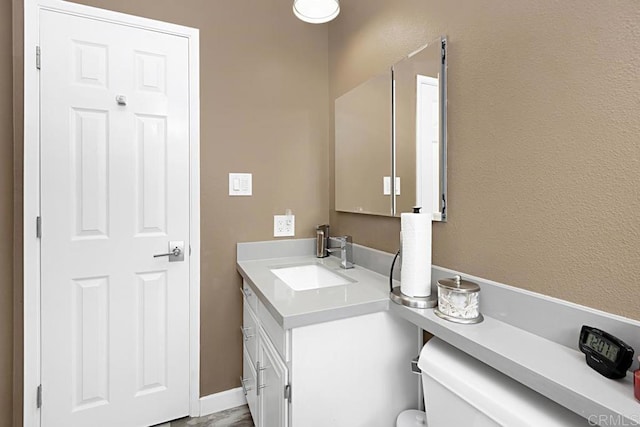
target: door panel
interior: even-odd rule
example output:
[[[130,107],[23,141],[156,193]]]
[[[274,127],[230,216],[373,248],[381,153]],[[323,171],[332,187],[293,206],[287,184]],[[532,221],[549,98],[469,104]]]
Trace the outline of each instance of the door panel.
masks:
[[[73,173],[72,182],[75,192],[73,198],[74,204],[75,239],[107,238],[109,218],[108,199],[109,182],[107,158],[108,150],[108,112],[104,111],[73,108],[71,114],[71,126],[73,145],[71,149],[72,163],[76,163]]]
[[[138,274],[137,299],[138,304],[137,311],[138,321],[136,338],[138,358],[137,363],[138,382],[136,396],[161,391],[167,389],[167,349],[168,337],[166,304],[167,306],[167,275],[165,271],[150,273]]]
[[[259,362],[258,382],[259,394],[259,427],[287,427],[288,423],[288,401],[284,396],[284,389],[288,379],[288,371],[278,354],[268,340],[266,335],[260,327],[260,337],[258,342]]]
[[[246,395],[247,404],[250,410],[251,415],[255,422],[258,420],[258,407],[256,381],[256,372],[252,360],[245,349],[243,352],[243,376],[244,390],[246,391]]]
[[[259,328],[258,323],[253,314],[248,302],[245,300],[243,303],[243,326],[244,330],[243,334],[244,346],[249,356],[252,361],[257,361],[258,329]]]
[[[137,201],[138,235],[144,234],[166,236],[167,230],[167,206],[166,202],[167,186],[167,152],[166,117],[143,115],[136,115],[136,130],[137,166],[136,171],[137,193]]]
[[[109,391],[109,383],[108,378],[109,362],[108,358],[109,352],[108,326],[109,322],[108,303],[109,281],[107,277],[94,278],[74,281],[72,300],[73,312],[72,329],[72,364],[75,368],[72,373],[73,401],[73,410],[78,411],[108,403]],[[91,371],[91,375],[84,374]]]
[[[189,414],[189,103],[188,42],[187,38],[51,11],[41,11],[41,110],[42,322],[42,376],[43,392],[42,423],[43,427],[148,426]],[[154,258],[154,254],[167,253],[169,240],[185,241],[185,261],[168,263],[168,257]]]

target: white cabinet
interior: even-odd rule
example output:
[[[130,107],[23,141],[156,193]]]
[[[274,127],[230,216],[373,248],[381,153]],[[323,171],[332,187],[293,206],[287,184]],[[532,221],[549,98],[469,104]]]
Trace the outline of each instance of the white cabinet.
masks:
[[[254,363],[245,348],[243,352],[243,375],[241,378],[241,382],[248,405],[252,414],[256,419],[257,409],[257,395],[256,391],[257,381],[256,382],[257,376]]]
[[[411,373],[410,361],[419,351],[418,327],[385,311],[351,317],[284,330],[257,297],[246,281],[243,286],[244,302],[244,321],[243,328],[244,342],[243,385],[256,427],[351,427],[359,425],[384,426],[395,425],[396,416],[403,410],[418,407],[419,386],[418,376]]]
[[[256,427],[287,427],[289,423],[289,396],[288,369],[283,357],[275,348],[274,341],[281,347],[285,341],[284,332],[277,324],[273,318],[268,314],[257,300],[253,300],[255,294],[246,285],[243,289],[244,298],[243,307],[243,322],[242,331],[244,343],[243,348],[243,374],[241,381],[250,411],[254,420]],[[267,334],[266,330],[270,330],[272,335],[283,335],[274,339]]]
[[[261,329],[258,344],[258,359],[257,363],[258,379],[257,398],[259,403],[258,406],[257,427],[284,427],[288,426],[288,372],[287,367],[275,350],[266,334]]]

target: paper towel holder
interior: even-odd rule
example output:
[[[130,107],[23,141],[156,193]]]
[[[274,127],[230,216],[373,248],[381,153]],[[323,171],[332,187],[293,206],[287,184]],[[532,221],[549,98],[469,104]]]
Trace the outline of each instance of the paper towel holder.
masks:
[[[437,306],[438,302],[437,296],[432,294],[428,296],[422,297],[409,296],[402,293],[400,286],[393,287],[393,272],[396,261],[401,252],[399,249],[393,259],[390,271],[389,280],[390,293],[389,296],[392,301],[398,304],[407,306],[411,308],[416,308],[420,309],[433,308]],[[420,213],[420,207],[413,207],[413,213]]]
[[[392,288],[389,296],[392,301],[398,304],[407,306],[411,308],[416,308],[420,309],[433,308],[437,306],[437,296],[433,295],[422,297],[414,297],[408,296],[402,293],[399,286]]]

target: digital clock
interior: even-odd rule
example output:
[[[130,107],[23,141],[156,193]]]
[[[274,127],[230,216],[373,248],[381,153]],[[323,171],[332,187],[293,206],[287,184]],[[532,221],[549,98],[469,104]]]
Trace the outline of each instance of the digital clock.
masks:
[[[634,352],[633,348],[614,336],[595,328],[583,325],[581,331],[579,341],[579,348],[585,355],[586,361],[589,366],[604,376],[611,379],[617,379],[625,377],[627,371],[631,365]]]

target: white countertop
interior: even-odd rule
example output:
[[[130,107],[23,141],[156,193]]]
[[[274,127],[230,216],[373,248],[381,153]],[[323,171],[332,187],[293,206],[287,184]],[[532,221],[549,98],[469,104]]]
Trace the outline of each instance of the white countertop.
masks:
[[[312,256],[300,256],[238,261],[237,270],[253,289],[262,303],[284,329],[288,329],[328,321],[387,310],[389,305],[388,288],[388,278],[382,275],[356,265],[353,269],[341,269],[337,257],[319,258]],[[348,284],[301,291],[294,291],[269,270],[276,267],[310,264],[311,263],[321,264],[338,274],[354,281]]]

